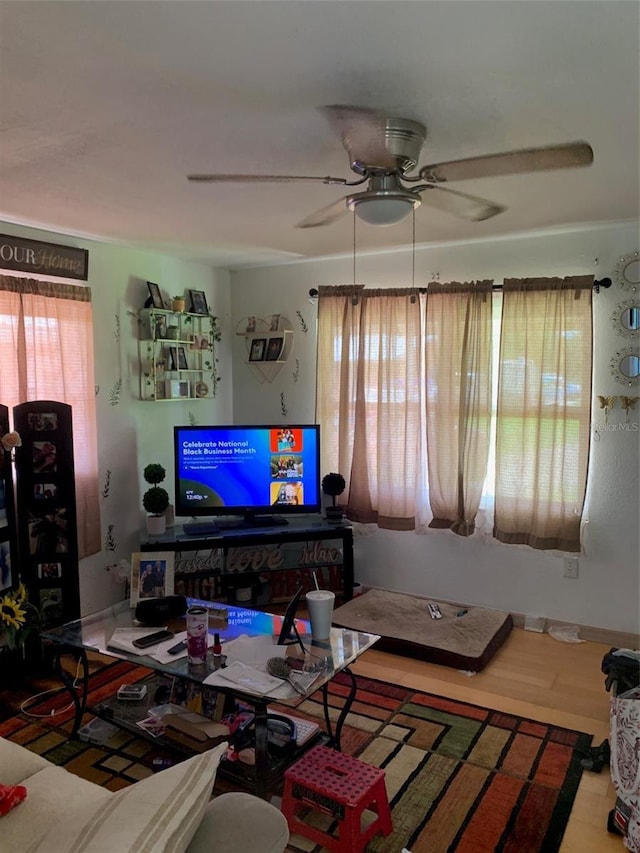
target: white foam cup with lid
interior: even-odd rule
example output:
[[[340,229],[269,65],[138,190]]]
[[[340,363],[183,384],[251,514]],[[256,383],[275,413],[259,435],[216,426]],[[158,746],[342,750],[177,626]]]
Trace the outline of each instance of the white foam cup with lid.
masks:
[[[317,589],[306,592],[306,600],[311,626],[312,639],[319,641],[329,640],[330,636],[333,609],[335,598],[334,592],[327,590]]]

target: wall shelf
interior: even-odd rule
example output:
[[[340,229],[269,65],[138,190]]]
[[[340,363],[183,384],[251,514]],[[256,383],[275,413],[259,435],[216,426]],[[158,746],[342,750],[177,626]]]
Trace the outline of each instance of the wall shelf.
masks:
[[[288,318],[281,314],[275,314],[268,318],[261,318],[254,316],[248,316],[241,319],[236,326],[236,335],[244,338],[246,349],[245,363],[251,368],[260,382],[272,382],[285,364],[290,360],[293,350],[295,337],[293,327]]]
[[[139,311],[140,329],[139,340],[140,400],[152,402],[173,402],[198,399],[210,399],[215,396],[216,381],[215,360],[216,323],[214,317],[208,314],[198,314],[161,309],[153,307]]]

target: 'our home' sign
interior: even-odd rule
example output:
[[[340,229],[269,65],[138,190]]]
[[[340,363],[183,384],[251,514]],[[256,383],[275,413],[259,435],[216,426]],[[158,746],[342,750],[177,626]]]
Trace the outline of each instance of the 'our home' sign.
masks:
[[[0,269],[27,272],[50,276],[74,279],[87,280],[88,276],[88,250],[81,249],[6,235],[0,235]]]

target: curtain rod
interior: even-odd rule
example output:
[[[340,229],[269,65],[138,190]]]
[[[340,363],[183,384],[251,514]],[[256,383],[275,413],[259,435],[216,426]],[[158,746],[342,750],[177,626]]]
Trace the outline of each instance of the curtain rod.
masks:
[[[600,291],[600,288],[608,289],[612,283],[610,278],[606,278],[599,280],[594,280],[593,284],[593,288],[597,295]],[[320,292],[315,288],[311,288],[309,291],[309,296],[312,300],[318,298]],[[492,291],[502,291],[504,286],[500,284],[492,284]],[[418,292],[423,293],[427,293],[427,288],[417,288]]]

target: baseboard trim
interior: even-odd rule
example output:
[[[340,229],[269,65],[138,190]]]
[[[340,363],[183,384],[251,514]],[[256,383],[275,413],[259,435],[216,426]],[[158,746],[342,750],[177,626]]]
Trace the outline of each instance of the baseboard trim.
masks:
[[[579,638],[585,640],[602,644],[612,647],[636,650],[640,649],[640,634],[616,631],[609,629],[584,625],[577,625]],[[444,603],[458,607],[486,606],[466,602],[438,599],[413,592],[408,593],[416,598],[421,598],[440,603]],[[544,617],[537,617],[544,620],[544,627],[542,632],[548,633],[550,627],[558,627],[577,624],[559,620],[548,619]],[[525,621],[527,614],[511,612],[514,627],[525,629]],[[390,592],[402,593],[404,590],[391,589],[383,587],[375,587],[362,583],[362,592],[375,588]]]
[[[600,643],[611,647],[632,649],[636,650],[640,648],[640,635],[591,626],[583,625],[575,625],[578,629],[578,638],[585,640]],[[544,632],[548,633],[551,627],[559,627],[576,624],[564,621],[545,619]],[[525,628],[525,614],[512,613],[514,627]]]

